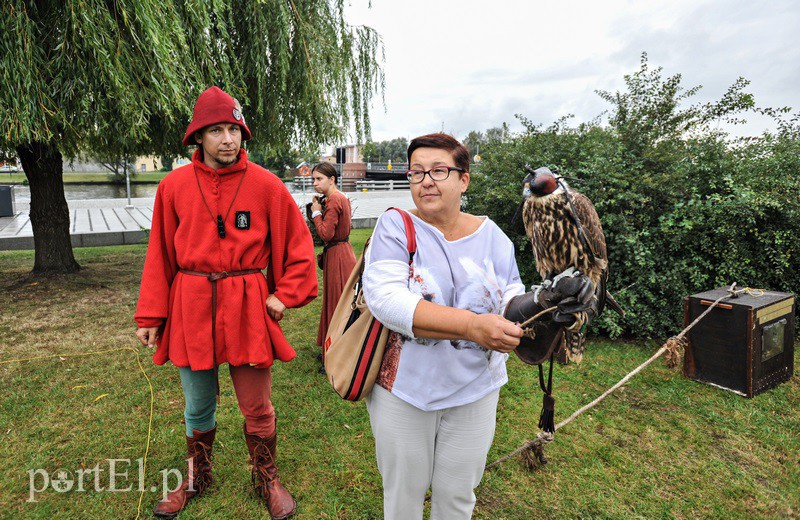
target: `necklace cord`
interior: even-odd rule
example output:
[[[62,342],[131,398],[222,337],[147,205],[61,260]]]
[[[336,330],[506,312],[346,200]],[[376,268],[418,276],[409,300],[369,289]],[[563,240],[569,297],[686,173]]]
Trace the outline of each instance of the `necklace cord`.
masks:
[[[245,168],[224,218],[220,215],[215,218],[205,197],[203,192],[197,171],[196,165],[193,164],[193,168],[196,180],[201,197],[202,200],[212,220],[216,224],[220,238],[224,238],[224,224],[227,220],[233,205],[237,197],[245,176],[249,167],[249,162]]]

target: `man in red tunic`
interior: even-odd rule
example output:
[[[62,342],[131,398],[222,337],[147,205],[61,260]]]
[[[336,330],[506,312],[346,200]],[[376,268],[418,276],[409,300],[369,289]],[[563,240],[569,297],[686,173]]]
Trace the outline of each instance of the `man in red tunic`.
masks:
[[[275,414],[271,401],[271,366],[275,358],[285,362],[296,357],[278,323],[286,309],[303,306],[318,295],[315,258],[311,236],[297,206],[283,183],[271,172],[249,161],[241,142],[252,138],[237,101],[216,86],[200,94],[182,144],[198,146],[191,163],[168,174],[158,187],[135,320],[139,339],[145,346],[155,346],[154,363],[161,365],[169,361],[179,368],[186,404],[185,412],[189,470],[182,486],[158,503],[154,512],[157,517],[174,518],[189,499],[202,493],[211,482],[211,454],[216,428],[215,416],[218,392],[217,366],[227,361],[239,406],[245,418],[244,433],[250,455],[255,489],[265,499],[272,519],[285,519],[295,513],[297,503],[277,479]]]

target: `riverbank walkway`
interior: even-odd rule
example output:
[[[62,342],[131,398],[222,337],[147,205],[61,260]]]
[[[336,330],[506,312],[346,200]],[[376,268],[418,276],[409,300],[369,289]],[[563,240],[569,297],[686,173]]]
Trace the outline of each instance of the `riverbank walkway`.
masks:
[[[70,215],[70,230],[73,247],[83,247],[146,243],[151,224],[154,198],[133,198],[129,207],[126,199],[68,200]],[[410,191],[406,190],[357,192],[345,193],[351,201],[354,228],[368,228],[374,226],[378,216],[391,206],[409,210],[414,207]],[[0,217],[0,250],[34,249],[33,233],[29,216],[29,204],[23,203],[17,205],[15,216]],[[304,208],[305,204],[310,202],[313,192],[292,194],[299,206]]]

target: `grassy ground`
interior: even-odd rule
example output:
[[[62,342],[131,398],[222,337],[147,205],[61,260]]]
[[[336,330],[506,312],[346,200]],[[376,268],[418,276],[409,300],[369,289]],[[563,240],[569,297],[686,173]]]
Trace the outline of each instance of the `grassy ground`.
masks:
[[[75,357],[100,350],[134,346],[132,319],[145,246],[76,249],[83,270],[73,276],[34,280],[26,277],[32,263],[32,252],[0,252],[0,361],[56,354],[58,358],[0,364],[0,516],[35,518],[131,518],[137,516],[137,460],[145,453],[150,392],[131,350]],[[796,518],[800,511],[800,376],[751,400],[686,379],[658,361],[593,410],[565,427],[546,450],[551,463],[530,473],[514,458],[487,472],[478,490],[475,518],[512,519],[545,518]],[[320,300],[302,309],[290,311],[281,325],[299,354],[293,362],[274,366],[274,401],[279,418],[279,462],[283,481],[298,499],[298,519],[381,518],[381,486],[375,463],[372,438],[364,403],[343,403],[317,372],[315,341]],[[207,495],[193,501],[181,518],[269,518],[250,488],[240,414],[224,367],[214,469],[215,483]],[[588,402],[650,356],[659,347],[653,342],[594,341],[581,366],[556,367],[556,422]],[[154,367],[146,349],[139,349],[156,397],[144,488],[160,485],[162,469],[184,467],[182,396],[177,371],[172,366]],[[496,439],[489,455],[490,462],[512,451],[535,434],[541,398],[536,373],[512,356],[508,364],[511,382],[501,392]],[[75,481],[78,471],[99,465],[101,491],[95,491],[92,473],[84,478],[86,492],[43,490],[29,503],[31,472],[40,467],[55,479],[60,467]],[[116,489],[133,485],[134,491],[109,493],[109,459],[130,459],[117,464]],[[148,517],[161,492],[145,492],[141,516]],[[355,230],[352,236],[359,251],[369,231]],[[34,473],[34,488],[42,489],[43,476]]]
[[[110,182],[111,175],[104,173],[66,173],[62,176],[64,184],[77,183],[106,183]],[[131,183],[156,183],[163,179],[168,172],[153,172],[151,173],[138,173],[131,178]],[[20,173],[10,174],[4,173],[0,174],[0,184],[7,183],[23,183],[26,179],[25,174],[21,172]]]

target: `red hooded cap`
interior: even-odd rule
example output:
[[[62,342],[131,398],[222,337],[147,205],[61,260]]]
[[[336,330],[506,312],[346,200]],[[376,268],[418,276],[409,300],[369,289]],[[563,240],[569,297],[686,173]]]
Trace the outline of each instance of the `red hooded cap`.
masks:
[[[182,141],[183,146],[195,145],[194,134],[211,125],[221,123],[230,123],[239,125],[242,130],[242,141],[250,140],[252,136],[246,124],[238,102],[228,94],[216,86],[212,86],[200,94],[194,107],[193,116]]]

